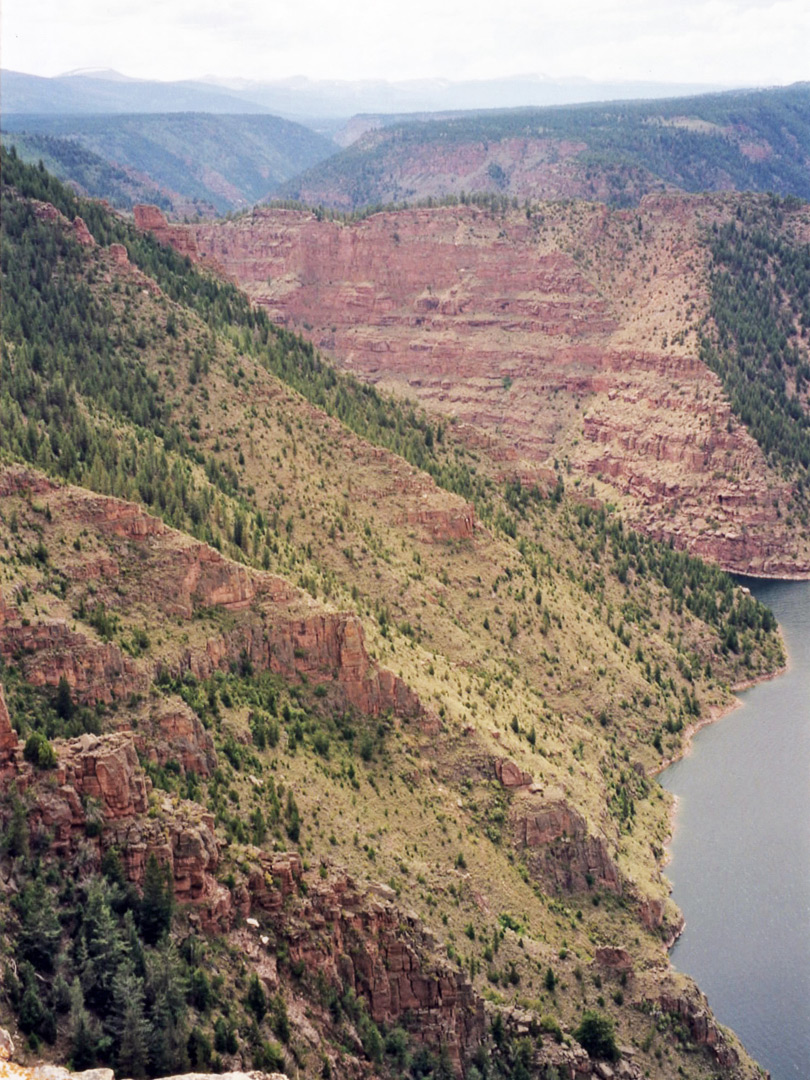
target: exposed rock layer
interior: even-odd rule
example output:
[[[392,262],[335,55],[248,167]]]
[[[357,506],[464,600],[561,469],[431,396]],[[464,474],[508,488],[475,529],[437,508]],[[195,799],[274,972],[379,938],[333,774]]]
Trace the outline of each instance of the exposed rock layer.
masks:
[[[563,457],[607,497],[619,498],[636,524],[727,567],[763,576],[810,574],[810,546],[780,508],[790,501],[792,490],[771,468],[747,431],[735,421],[718,380],[697,358],[697,343],[688,328],[706,306],[700,229],[729,211],[722,201],[662,195],[646,197],[634,213],[585,206],[528,219],[522,212],[493,216],[471,206],[382,213],[352,224],[324,221],[304,212],[259,209],[236,222],[176,227],[139,215],[161,240],[230,274],[276,320],[308,336],[344,367],[367,379],[419,399],[428,408],[463,420],[501,441],[507,470],[520,475],[529,465],[546,470]]]

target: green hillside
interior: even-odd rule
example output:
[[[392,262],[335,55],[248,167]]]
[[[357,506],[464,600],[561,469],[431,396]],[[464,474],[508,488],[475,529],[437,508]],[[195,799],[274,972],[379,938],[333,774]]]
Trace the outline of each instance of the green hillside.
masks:
[[[775,671],[785,660],[773,616],[720,570],[628,530],[613,509],[566,492],[563,476],[546,492],[499,480],[499,465],[456,441],[453,429],[334,372],[304,340],[276,328],[238,291],[12,155],[2,155],[2,335],[0,359],[0,588],[0,681],[20,747],[2,761],[0,872],[14,887],[0,891],[0,1025],[13,1028],[21,1054],[141,1078],[198,1069],[283,1069],[289,1076],[451,1080],[455,1060],[468,1080],[559,1080],[574,1062],[580,1075],[631,1077],[754,1080],[758,1070],[731,1033],[718,1028],[693,983],[669,969],[664,946],[679,924],[662,872],[670,805],[654,772],[682,750],[689,725],[731,705],[730,685]],[[76,773],[102,756],[114,788],[76,794]],[[411,997],[379,994],[380,982],[407,969]],[[384,702],[355,696],[365,666]],[[81,243],[71,221],[80,212],[97,243]],[[444,535],[433,527],[463,520],[464,533]],[[332,627],[342,637],[334,653],[322,648]],[[90,658],[76,679],[70,656]],[[127,789],[133,806],[109,805]],[[200,890],[189,897],[192,862]],[[167,871],[170,849],[185,860]]]
[[[585,145],[574,154],[578,189],[570,194],[588,196],[588,181],[601,174],[608,177],[609,201],[620,206],[637,200],[640,194],[665,184],[690,192],[709,190],[770,191],[810,198],[810,84],[798,84],[784,89],[742,91],[660,101],[502,110],[458,114],[439,120],[412,121],[382,116],[371,118],[380,127],[329,160],[283,186],[283,195],[348,208],[407,198],[410,165],[414,156],[431,147],[438,154],[434,193],[421,188],[420,194],[444,194],[459,187],[442,188],[442,157],[463,146],[479,146],[494,157],[489,171],[489,189],[508,195],[514,194],[509,164],[495,162],[495,150],[512,139],[551,144],[561,140]],[[539,188],[534,197],[544,197]]]
[[[28,161],[46,160],[60,178],[74,182],[94,196],[106,198],[114,205],[126,207],[151,185],[161,196],[147,201],[170,203],[181,213],[207,212],[223,213],[248,206],[267,196],[281,183],[333,153],[334,144],[301,125],[272,116],[174,113],[133,115],[9,117],[3,119],[3,139],[8,144],[18,141],[18,152]],[[90,153],[92,158],[80,155],[78,147]],[[131,176],[127,186],[122,171]]]

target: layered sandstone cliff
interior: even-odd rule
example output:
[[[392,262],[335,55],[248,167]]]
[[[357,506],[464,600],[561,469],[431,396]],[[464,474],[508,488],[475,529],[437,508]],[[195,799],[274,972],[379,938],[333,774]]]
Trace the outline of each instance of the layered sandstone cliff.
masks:
[[[723,200],[662,195],[645,197],[638,211],[609,211],[605,207],[548,205],[530,215],[515,211],[495,215],[471,206],[380,213],[349,225],[303,212],[259,208],[235,222],[172,228],[140,217],[164,241],[228,273],[277,321],[304,334],[350,372],[419,401],[432,411],[464,421],[499,446],[506,473],[531,475],[533,468],[551,472],[565,461],[572,477],[593,486],[600,497],[620,501],[634,524],[729,568],[761,575],[810,574],[810,543],[785,511],[794,494],[732,414],[717,377],[699,361],[695,328],[707,305],[700,230],[729,211]]]

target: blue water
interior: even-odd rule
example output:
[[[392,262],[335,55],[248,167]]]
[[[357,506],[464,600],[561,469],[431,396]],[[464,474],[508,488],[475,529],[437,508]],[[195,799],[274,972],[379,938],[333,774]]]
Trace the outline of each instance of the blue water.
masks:
[[[791,661],[788,674],[739,694],[743,705],[720,721],[698,732],[690,754],[661,774],[662,784],[679,798],[668,876],[673,885],[673,897],[684,913],[687,928],[671,952],[672,965],[695,978],[720,1022],[733,1028],[754,1058],[778,1080],[810,1079],[810,583],[748,581],[753,593],[774,610],[785,636]]]

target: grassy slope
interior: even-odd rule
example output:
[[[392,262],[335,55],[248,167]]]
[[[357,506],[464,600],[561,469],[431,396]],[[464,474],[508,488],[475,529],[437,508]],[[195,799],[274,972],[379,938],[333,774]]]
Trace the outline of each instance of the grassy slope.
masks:
[[[407,680],[443,718],[440,739],[408,728],[378,733],[368,760],[342,741],[331,717],[315,714],[299,749],[255,751],[263,768],[294,791],[302,819],[300,847],[310,862],[336,863],[393,886],[475,974],[478,987],[501,1002],[517,1000],[557,1017],[567,1031],[574,1028],[584,1006],[606,996],[586,973],[596,944],[620,942],[633,950],[640,976],[626,1002],[601,1006],[617,1018],[621,1042],[644,1044],[643,1059],[652,1076],[668,1076],[681,1060],[694,1076],[712,1075],[709,1059],[683,1051],[679,1041],[628,1005],[658,982],[666,966],[659,936],[640,929],[632,896],[666,897],[659,869],[669,801],[654,782],[639,782],[633,761],[650,770],[681,747],[682,724],[730,701],[725,685],[780,663],[779,640],[762,628],[727,648],[728,618],[705,624],[689,612],[690,587],[667,588],[653,565],[667,550],[642,545],[567,498],[527,499],[485,485],[479,503],[488,522],[470,542],[438,544],[403,520],[403,507],[460,505],[399,459],[373,448],[276,379],[261,348],[245,349],[244,330],[207,326],[191,308],[147,292],[135,271],[113,271],[108,254],[97,249],[75,255],[72,266],[55,253],[50,273],[70,293],[81,279],[118,329],[117,355],[147,372],[162,409],[161,430],[190,436],[155,443],[154,484],[141,491],[139,468],[105,468],[102,450],[75,465],[73,477],[94,488],[141,499],[172,520],[218,542],[225,552],[285,574],[329,606],[356,608],[363,619],[372,653]],[[627,902],[605,895],[555,896],[531,881],[509,839],[508,800],[493,777],[492,758],[506,754],[570,801],[607,842],[632,888]],[[27,505],[3,506],[4,584],[28,585],[27,614],[73,611],[81,598],[75,585],[60,597],[52,572],[27,556],[41,535],[51,551],[76,539],[39,519]],[[214,718],[205,686],[191,696],[218,743],[224,781],[247,816],[263,799],[223,751],[228,735],[249,736],[250,680],[228,676],[229,701]],[[125,448],[135,429],[125,410],[87,388],[76,404]],[[221,873],[238,872],[252,855],[207,784],[197,797],[218,810],[221,835],[233,837]],[[108,598],[121,622],[115,638],[123,640],[155,616],[147,604],[133,613],[112,591]],[[181,647],[183,629],[161,620],[147,649],[151,658]],[[713,570],[697,592],[719,600],[727,591],[738,614],[749,605]],[[32,433],[29,444],[6,447],[59,474],[59,465]],[[507,913],[523,930],[504,934],[497,957],[487,963],[484,946]],[[440,452],[486,473],[486,462],[471,460],[446,432]],[[212,486],[204,470],[209,460],[223,463],[236,484]],[[6,338],[6,365],[21,372],[26,345]],[[702,575],[695,563],[674,556],[666,575]],[[180,480],[195,482],[197,501],[177,498]],[[551,965],[560,981],[554,992],[545,989],[543,972]],[[236,517],[243,517],[242,545],[234,544]],[[499,979],[512,962],[520,983]],[[328,758],[316,738],[318,730],[329,738]],[[168,774],[158,782],[175,789],[180,781]],[[293,688],[281,688],[282,699],[297,700]],[[16,719],[25,725],[22,689]]]

